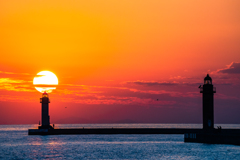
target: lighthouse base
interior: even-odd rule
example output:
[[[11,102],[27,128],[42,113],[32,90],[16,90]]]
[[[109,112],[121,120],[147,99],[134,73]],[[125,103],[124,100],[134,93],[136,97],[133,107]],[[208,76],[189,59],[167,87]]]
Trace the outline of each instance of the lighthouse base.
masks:
[[[184,136],[184,142],[202,143],[215,144],[227,144],[240,145],[240,136],[239,132],[240,130],[238,129],[233,130],[229,129],[230,130],[222,130],[222,132],[221,133],[217,132],[207,133],[198,133],[194,132],[190,133],[185,133]]]
[[[55,129],[50,125],[41,125],[43,126],[38,126],[38,129]]]

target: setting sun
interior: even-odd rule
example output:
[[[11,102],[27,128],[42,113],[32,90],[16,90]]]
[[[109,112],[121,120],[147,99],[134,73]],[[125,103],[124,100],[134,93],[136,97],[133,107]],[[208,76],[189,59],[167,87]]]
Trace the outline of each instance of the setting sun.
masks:
[[[53,73],[49,71],[42,71],[40,72],[35,76],[33,80],[33,84],[35,85],[36,90],[37,90],[42,93],[46,91],[47,93],[51,93],[53,89],[56,89],[56,85],[58,85],[58,80],[57,76]]]

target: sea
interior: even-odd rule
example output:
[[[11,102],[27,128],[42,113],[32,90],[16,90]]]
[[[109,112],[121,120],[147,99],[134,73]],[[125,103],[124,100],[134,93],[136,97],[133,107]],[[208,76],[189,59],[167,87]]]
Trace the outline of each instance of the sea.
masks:
[[[207,144],[197,143],[184,143],[184,135],[166,134],[143,135],[133,134],[97,135],[99,134],[91,135],[49,135],[45,136],[35,135],[28,135],[28,129],[32,129],[37,128],[38,125],[0,125],[0,159],[57,159],[55,160],[64,159],[164,159],[168,160],[175,159],[186,160],[190,159],[197,160],[209,160],[227,160],[240,159],[240,146],[234,145]],[[55,128],[113,128],[111,127],[118,128],[201,128],[202,124],[55,124]],[[215,126],[220,126],[223,128],[235,128],[240,129],[240,124],[218,124]]]

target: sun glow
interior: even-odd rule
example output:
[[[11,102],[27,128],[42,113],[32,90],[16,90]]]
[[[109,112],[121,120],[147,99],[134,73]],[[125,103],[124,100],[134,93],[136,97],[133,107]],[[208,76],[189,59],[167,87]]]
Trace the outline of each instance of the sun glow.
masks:
[[[56,87],[58,84],[58,80],[57,76],[53,73],[49,71],[42,71],[40,72],[34,77],[33,82],[34,87],[35,85],[36,90],[37,90],[42,93],[46,91],[47,93],[51,93],[52,91],[52,90],[56,89]]]

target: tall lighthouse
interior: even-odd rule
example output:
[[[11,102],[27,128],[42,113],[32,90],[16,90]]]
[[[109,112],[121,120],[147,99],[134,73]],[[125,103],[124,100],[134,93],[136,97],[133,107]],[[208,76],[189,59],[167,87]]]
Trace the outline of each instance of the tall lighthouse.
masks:
[[[49,129],[53,127],[50,124],[49,108],[49,105],[50,101],[47,93],[45,91],[42,95],[42,98],[40,98],[40,102],[42,105],[42,118],[41,116],[42,120],[42,125],[38,127],[40,128],[38,129]]]
[[[214,128],[214,93],[216,93],[216,89],[212,84],[212,79],[207,73],[207,75],[204,79],[204,85],[199,87],[200,89],[200,93],[202,93],[202,97],[203,111],[203,129],[206,130],[210,130]]]

